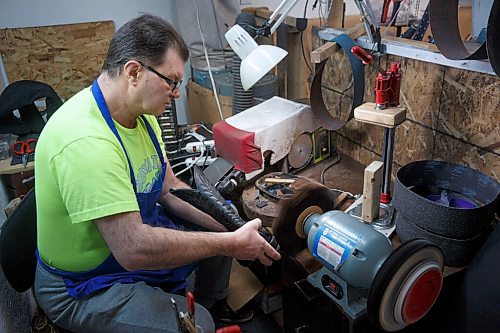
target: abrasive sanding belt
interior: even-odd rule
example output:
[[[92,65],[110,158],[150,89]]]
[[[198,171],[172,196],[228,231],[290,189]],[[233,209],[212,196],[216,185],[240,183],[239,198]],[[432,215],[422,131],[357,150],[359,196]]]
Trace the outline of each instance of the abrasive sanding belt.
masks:
[[[500,0],[495,0],[492,6],[489,17],[488,21],[487,32],[487,50],[490,62],[497,76],[500,76],[500,12]]]
[[[485,59],[487,58],[486,47],[486,43],[482,43],[474,52],[469,52],[465,46],[460,35],[458,20],[458,0],[448,0],[444,1],[440,0],[430,0],[430,21],[432,32],[436,45],[439,50],[446,58],[454,60],[462,60]]]
[[[336,42],[339,46],[343,48],[350,62],[354,83],[354,95],[353,97],[351,111],[347,120],[338,119],[331,116],[326,107],[323,98],[321,84],[323,72],[328,58],[317,65],[311,88],[310,97],[311,107],[314,114],[321,124],[323,128],[330,130],[337,130],[343,127],[349,120],[353,118],[355,108],[362,104],[363,100],[365,84],[364,81],[364,71],[362,62],[351,52],[351,48],[356,45],[350,37],[342,33],[329,41]]]
[[[466,48],[461,38],[458,23],[458,4],[459,0],[449,0],[445,1],[439,0],[430,0],[430,22],[435,43],[439,50],[446,58],[454,60],[476,60],[489,58],[492,66],[496,73],[500,76],[500,44],[497,39],[500,38],[500,23],[498,19],[500,12],[500,0],[495,0],[489,15],[487,30],[487,41],[482,43],[477,49],[471,52]]]

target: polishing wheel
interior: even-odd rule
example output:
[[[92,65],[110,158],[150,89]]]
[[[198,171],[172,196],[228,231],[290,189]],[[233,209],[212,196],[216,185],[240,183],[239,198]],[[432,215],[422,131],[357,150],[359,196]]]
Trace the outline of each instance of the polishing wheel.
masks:
[[[304,220],[310,215],[314,213],[322,213],[333,209],[337,195],[321,184],[307,181],[298,181],[294,183],[294,192],[298,194],[286,200],[279,201],[280,206],[278,215],[273,224],[273,233],[281,247],[281,252],[293,256],[307,247],[307,241],[303,229]]]

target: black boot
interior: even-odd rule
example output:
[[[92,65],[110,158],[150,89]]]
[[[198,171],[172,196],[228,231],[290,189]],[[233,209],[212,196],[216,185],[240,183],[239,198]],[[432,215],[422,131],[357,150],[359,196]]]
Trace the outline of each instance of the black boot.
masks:
[[[189,203],[195,207],[211,216],[230,231],[235,231],[246,223],[225,200],[215,188],[210,183],[200,168],[196,165],[193,166],[194,189],[170,189],[170,192],[177,197]],[[265,228],[261,227],[259,230],[260,235],[274,248],[279,251],[280,247],[274,236]]]

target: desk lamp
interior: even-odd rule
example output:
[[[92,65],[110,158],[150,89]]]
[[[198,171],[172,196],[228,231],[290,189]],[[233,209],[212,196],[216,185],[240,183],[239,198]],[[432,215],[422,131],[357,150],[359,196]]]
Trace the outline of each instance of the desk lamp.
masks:
[[[240,73],[242,85],[244,90],[248,90],[287,55],[288,52],[278,47],[270,45],[258,45],[252,37],[239,25],[236,24],[226,32],[225,37],[230,46],[242,61],[240,68]],[[262,27],[256,29],[256,37],[264,36],[270,37],[284,20],[289,12],[299,0],[283,0]],[[273,21],[280,13],[281,15],[273,24]]]

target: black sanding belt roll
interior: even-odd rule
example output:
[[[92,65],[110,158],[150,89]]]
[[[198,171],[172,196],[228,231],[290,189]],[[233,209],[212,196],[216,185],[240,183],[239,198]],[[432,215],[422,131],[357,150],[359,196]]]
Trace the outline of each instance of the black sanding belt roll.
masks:
[[[331,116],[326,107],[323,98],[321,86],[323,72],[328,58],[317,65],[311,88],[310,97],[311,106],[313,113],[320,122],[323,128],[330,130],[337,130],[343,127],[347,122],[353,118],[355,108],[362,104],[364,95],[365,84],[364,79],[364,71],[362,61],[351,53],[351,48],[356,45],[352,39],[347,35],[341,34],[330,40],[332,42],[336,42],[339,46],[343,48],[350,62],[354,83],[354,98],[353,96],[351,111],[347,120],[338,119]]]
[[[475,51],[470,52],[465,46],[460,35],[458,20],[458,4],[459,0],[430,0],[430,22],[434,39],[437,47],[439,50],[446,58],[454,60],[470,60],[487,59],[486,43],[482,43]]]
[[[500,0],[495,0],[492,6],[489,17],[488,21],[487,32],[487,51],[490,62],[497,76],[500,76]]]

